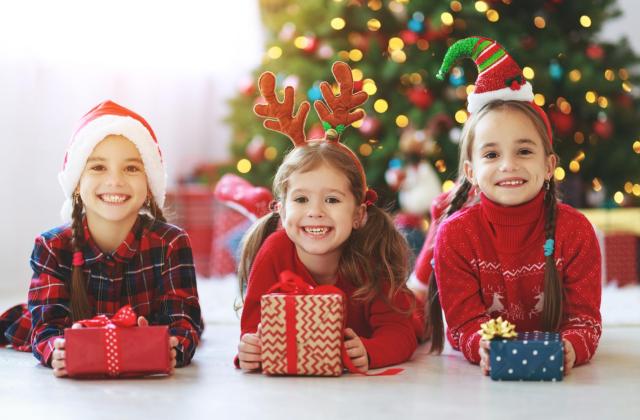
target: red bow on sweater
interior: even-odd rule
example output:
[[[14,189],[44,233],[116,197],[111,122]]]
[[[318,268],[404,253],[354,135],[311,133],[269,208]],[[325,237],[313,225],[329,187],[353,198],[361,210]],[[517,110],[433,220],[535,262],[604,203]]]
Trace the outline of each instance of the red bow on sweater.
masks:
[[[111,318],[105,315],[99,315],[92,318],[78,321],[78,323],[85,327],[104,327],[111,325],[118,327],[132,327],[137,325],[137,317],[130,305],[125,305],[118,310],[115,315]]]

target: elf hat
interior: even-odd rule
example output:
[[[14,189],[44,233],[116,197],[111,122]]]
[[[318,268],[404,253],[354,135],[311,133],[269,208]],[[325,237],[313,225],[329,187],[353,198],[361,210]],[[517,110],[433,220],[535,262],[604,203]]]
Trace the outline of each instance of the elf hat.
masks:
[[[474,36],[457,41],[450,47],[445,55],[443,62],[436,76],[439,80],[444,80],[445,75],[459,58],[467,57],[473,59],[477,67],[478,71],[474,92],[468,95],[468,103],[467,108],[468,112],[473,114],[490,102],[497,100],[509,101],[510,100],[528,102],[544,121],[549,140],[553,140],[550,122],[545,112],[534,101],[534,96],[531,84],[526,81],[519,66],[500,44],[488,38]]]
[[[88,158],[97,144],[110,135],[120,135],[125,137],[135,145],[141,156],[147,177],[149,188],[156,203],[161,208],[164,204],[167,178],[160,149],[151,126],[140,116],[134,112],[111,101],[104,101],[92,109],[83,116],[71,140],[66,153],[62,170],[58,175],[59,180],[66,198],[61,211],[61,215],[64,221],[70,221],[73,208],[72,197],[76,189]]]

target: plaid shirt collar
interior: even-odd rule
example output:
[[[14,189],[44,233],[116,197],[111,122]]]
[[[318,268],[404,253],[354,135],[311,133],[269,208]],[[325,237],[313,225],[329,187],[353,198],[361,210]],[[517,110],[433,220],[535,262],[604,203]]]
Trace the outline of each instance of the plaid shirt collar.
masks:
[[[85,245],[83,248],[83,256],[86,264],[89,265],[100,262],[104,262],[115,261],[121,263],[126,263],[137,253],[140,243],[143,226],[142,218],[139,215],[131,230],[123,241],[113,253],[109,254],[104,252],[97,246],[90,233],[88,226],[87,220],[85,215],[83,222]]]

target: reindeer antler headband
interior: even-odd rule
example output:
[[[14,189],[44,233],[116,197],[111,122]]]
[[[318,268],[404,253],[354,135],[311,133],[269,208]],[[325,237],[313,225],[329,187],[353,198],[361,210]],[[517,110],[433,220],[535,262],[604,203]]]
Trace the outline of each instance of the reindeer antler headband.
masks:
[[[267,129],[285,134],[293,143],[295,147],[303,147],[311,141],[325,141],[334,143],[343,151],[349,155],[360,172],[364,188],[364,202],[369,206],[377,200],[377,195],[375,191],[367,187],[366,176],[361,163],[352,150],[340,142],[340,136],[346,127],[364,117],[364,111],[360,109],[352,110],[363,104],[368,98],[367,92],[362,91],[353,93],[353,79],[351,69],[346,63],[338,61],[333,64],[332,72],[339,86],[339,93],[334,95],[330,85],[325,80],[319,85],[325,102],[315,100],[314,107],[325,130],[325,138],[307,140],[304,128],[310,105],[307,101],[303,101],[298,108],[298,112],[294,114],[294,89],[290,85],[285,88],[283,103],[278,101],[275,92],[275,75],[270,72],[264,72],[259,79],[259,89],[267,104],[256,104],[253,111],[259,116],[265,118],[263,125]]]

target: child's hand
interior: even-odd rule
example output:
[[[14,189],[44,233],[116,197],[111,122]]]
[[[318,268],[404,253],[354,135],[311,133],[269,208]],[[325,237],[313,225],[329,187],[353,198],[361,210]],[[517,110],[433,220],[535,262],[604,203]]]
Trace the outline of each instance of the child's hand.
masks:
[[[247,333],[241,336],[241,340],[238,346],[238,356],[240,368],[246,371],[251,371],[260,369],[261,365],[261,349],[260,326],[259,324],[257,333]]]
[[[568,375],[575,364],[576,359],[576,355],[573,346],[569,340],[563,339],[564,349],[564,375]]]
[[[344,332],[346,339],[344,343],[349,357],[352,361],[355,367],[364,372],[368,372],[368,363],[369,365],[368,355],[364,346],[359,336],[350,328],[346,328]]]
[[[52,354],[51,367],[52,365],[54,376],[59,377],[64,377],[68,375],[66,369],[66,365],[65,338],[56,338],[54,341],[54,350]],[[77,323],[72,324],[72,329],[83,328],[81,324]]]
[[[486,340],[480,340],[479,354],[480,356],[480,366],[484,375],[489,375],[490,371],[490,358],[489,354],[490,348],[490,341]]]
[[[176,359],[177,355],[177,351],[176,348],[179,342],[177,337],[175,336],[170,336],[169,338],[170,360],[170,365],[171,367],[170,374],[172,374],[176,366],[177,361]]]

